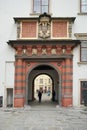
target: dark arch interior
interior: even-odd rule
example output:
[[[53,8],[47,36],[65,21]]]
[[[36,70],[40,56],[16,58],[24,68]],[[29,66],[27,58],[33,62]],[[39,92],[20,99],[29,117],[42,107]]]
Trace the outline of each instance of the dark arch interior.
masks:
[[[42,65],[37,67],[33,70],[53,70],[53,68],[47,65]]]

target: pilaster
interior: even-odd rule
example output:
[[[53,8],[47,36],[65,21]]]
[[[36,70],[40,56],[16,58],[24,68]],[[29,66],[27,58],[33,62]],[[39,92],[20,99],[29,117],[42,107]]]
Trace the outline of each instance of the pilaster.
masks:
[[[23,63],[22,59],[16,59],[15,64],[15,82],[14,95],[14,107],[23,107],[24,105],[24,92],[23,88],[24,86],[25,80],[23,76],[24,75],[23,70]]]
[[[64,91],[62,103],[64,107],[68,106],[72,106],[72,81],[73,83],[72,78],[72,60],[69,58],[68,57],[65,61],[65,73],[64,71],[65,75],[64,73],[65,77],[64,75],[65,79],[64,81],[63,81],[65,86],[64,87]]]

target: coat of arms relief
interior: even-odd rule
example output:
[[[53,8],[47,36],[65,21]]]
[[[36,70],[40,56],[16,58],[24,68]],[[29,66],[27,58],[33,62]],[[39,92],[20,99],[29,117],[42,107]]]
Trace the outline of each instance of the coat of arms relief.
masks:
[[[38,31],[38,37],[43,39],[50,38],[51,34],[51,19],[50,15],[48,15],[45,13],[39,17]]]

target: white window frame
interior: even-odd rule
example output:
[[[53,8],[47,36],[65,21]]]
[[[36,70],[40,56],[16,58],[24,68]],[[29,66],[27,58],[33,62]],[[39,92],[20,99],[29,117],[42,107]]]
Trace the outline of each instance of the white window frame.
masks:
[[[87,0],[80,0],[80,13],[84,13],[82,14],[87,13]]]
[[[87,41],[83,41],[81,42],[80,53],[80,61],[83,62],[87,62]]]
[[[33,9],[32,13],[35,14],[40,14],[45,13],[43,12],[49,13],[50,5],[50,0],[48,0],[48,4],[45,4],[45,1],[43,5],[42,2],[44,0],[41,0],[37,1],[41,3],[40,4],[39,7],[40,5],[40,10],[39,11],[35,11],[34,8],[34,1],[36,0],[33,0]],[[44,7],[48,6],[48,11],[42,11],[42,7],[46,6]]]

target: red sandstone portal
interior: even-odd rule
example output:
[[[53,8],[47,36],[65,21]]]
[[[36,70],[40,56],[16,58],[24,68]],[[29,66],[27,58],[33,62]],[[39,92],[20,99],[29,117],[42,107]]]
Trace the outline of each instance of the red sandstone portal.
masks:
[[[15,82],[14,97],[14,107],[23,107],[26,103],[26,85],[27,87],[26,77],[29,71],[33,70],[34,66],[36,66],[40,64],[42,62],[38,61],[37,62],[33,61],[29,62],[27,60],[19,58],[17,58],[15,64]],[[61,85],[60,83],[61,90],[61,102],[62,106],[66,106],[64,107],[71,106],[72,104],[72,58],[70,57],[67,58],[62,59],[61,57],[60,61],[54,61],[54,62],[47,60],[47,66],[49,63],[49,66],[52,66],[57,69],[56,70],[60,71],[60,75],[58,74],[60,77],[61,75]],[[43,64],[45,63],[46,64],[45,60]]]

